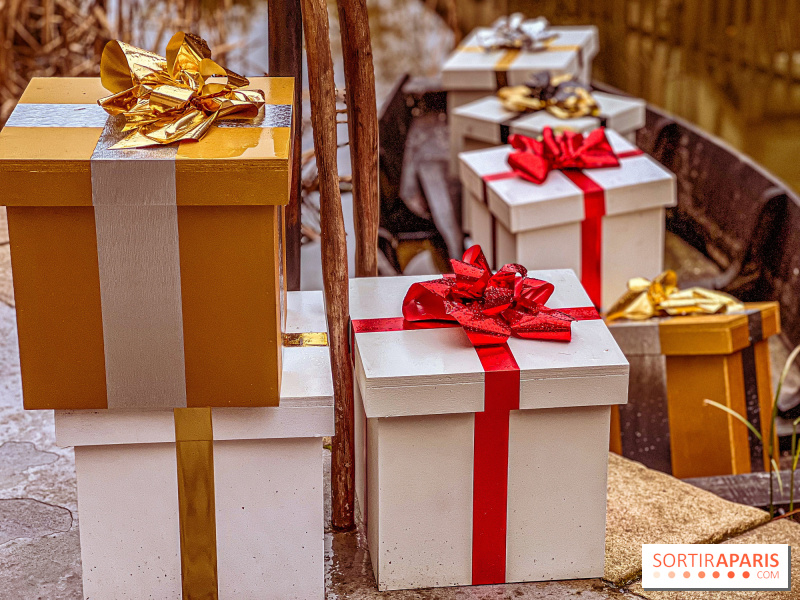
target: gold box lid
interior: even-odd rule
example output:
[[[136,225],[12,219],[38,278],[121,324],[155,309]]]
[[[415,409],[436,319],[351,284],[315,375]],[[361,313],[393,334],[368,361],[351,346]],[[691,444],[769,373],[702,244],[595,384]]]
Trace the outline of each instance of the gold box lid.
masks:
[[[288,203],[291,172],[292,140],[291,129],[293,114],[294,82],[292,78],[252,77],[248,89],[259,89],[265,93],[266,105],[257,118],[244,121],[218,121],[204,138],[198,142],[184,141],[166,146],[126,150],[108,150],[101,141],[109,136],[113,119],[97,103],[97,99],[109,95],[98,78],[33,78],[0,134],[0,187],[3,191],[2,205],[11,206],[92,206],[91,160],[122,160],[136,159],[175,160],[176,205],[282,205]]]

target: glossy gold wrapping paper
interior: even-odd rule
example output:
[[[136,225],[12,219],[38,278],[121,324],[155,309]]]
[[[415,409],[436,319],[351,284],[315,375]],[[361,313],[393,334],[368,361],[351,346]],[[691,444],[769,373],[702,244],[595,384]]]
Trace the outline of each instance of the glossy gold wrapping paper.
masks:
[[[729,313],[744,310],[744,305],[733,297],[722,292],[696,287],[680,290],[677,285],[677,275],[673,270],[667,270],[651,281],[645,278],[635,278],[628,281],[628,290],[609,310],[605,320],[610,322],[622,318],[634,320],[644,320],[660,316],[669,316]]]
[[[119,41],[111,41],[105,46],[101,59],[101,82],[112,94],[97,101],[111,115],[123,114],[125,118],[124,132],[131,132],[111,149],[137,148],[186,140],[199,140],[207,133],[215,121],[228,118],[254,119],[265,104],[264,92],[260,90],[245,90],[239,89],[249,85],[249,80],[219,65],[211,59],[211,52],[205,40],[193,34],[178,32],[168,42],[166,58]]]
[[[549,98],[535,93],[528,85],[502,87],[497,93],[503,107],[507,110],[518,113],[533,112],[544,110],[561,119],[571,119],[589,116],[598,116],[600,112],[599,107],[588,89],[584,86],[575,81],[573,86],[573,75],[566,74],[553,78],[550,83],[556,92]]]

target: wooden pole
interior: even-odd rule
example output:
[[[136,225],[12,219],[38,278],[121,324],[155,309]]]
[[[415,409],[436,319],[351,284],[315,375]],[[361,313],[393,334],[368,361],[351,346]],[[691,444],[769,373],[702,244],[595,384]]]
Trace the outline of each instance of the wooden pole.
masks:
[[[294,77],[295,83],[292,176],[289,202],[285,211],[284,255],[286,260],[286,284],[288,290],[299,290],[301,278],[301,184],[302,122],[302,16],[300,0],[269,0],[268,7],[269,71],[271,76]]]
[[[338,0],[338,7],[344,68],[349,140],[352,169],[355,239],[355,277],[368,277],[377,276],[377,252],[379,217],[378,172],[378,129],[377,106],[372,52],[366,0]]]
[[[349,301],[347,252],[336,159],[337,146],[335,90],[326,0],[302,0],[302,4],[311,104],[311,116],[320,190],[320,215],[323,277],[329,332],[329,341],[335,400],[335,435],[333,439],[332,466],[332,526],[340,530],[352,529],[354,525],[354,511],[353,382],[348,343]]]

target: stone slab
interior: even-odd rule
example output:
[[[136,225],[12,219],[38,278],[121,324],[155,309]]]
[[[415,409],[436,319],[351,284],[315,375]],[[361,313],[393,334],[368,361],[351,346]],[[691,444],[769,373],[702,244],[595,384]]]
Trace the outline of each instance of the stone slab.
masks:
[[[631,590],[643,597],[653,600],[781,600],[798,597],[797,585],[800,580],[800,525],[788,519],[781,519],[769,523],[725,542],[727,544],[788,544],[792,545],[791,560],[791,573],[792,591],[767,591],[755,592],[751,591],[727,592],[646,591],[641,588],[641,584],[637,583],[631,586]]]
[[[721,541],[753,528],[769,520],[769,515],[761,510],[729,502],[665,474],[649,469],[638,463],[610,453],[609,458],[609,484],[606,540],[605,579],[617,585],[623,585],[638,578],[641,573],[641,547],[643,543],[712,543]]]

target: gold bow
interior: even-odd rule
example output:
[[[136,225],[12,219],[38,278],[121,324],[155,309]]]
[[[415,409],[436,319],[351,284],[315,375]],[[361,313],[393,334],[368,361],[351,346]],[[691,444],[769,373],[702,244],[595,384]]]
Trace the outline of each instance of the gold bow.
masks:
[[[699,314],[711,314],[741,311],[745,308],[743,304],[728,294],[697,287],[680,290],[677,285],[677,275],[673,270],[667,270],[651,281],[645,278],[635,278],[628,281],[628,291],[611,307],[606,317],[606,321],[624,318],[635,320],[644,320],[654,317]]]
[[[256,117],[265,103],[264,93],[260,90],[250,91],[237,89],[249,85],[248,79],[220,66],[210,58],[211,52],[205,40],[193,34],[178,32],[168,42],[166,58],[120,41],[111,41],[104,48],[101,59],[101,82],[113,94],[97,101],[111,115],[123,114],[126,120],[123,130],[132,132],[111,148],[136,148],[185,140],[199,140],[206,134],[216,119],[251,119]]]
[[[521,85],[501,88],[497,93],[503,107],[507,110],[518,113],[545,110],[560,119],[568,119],[599,115],[600,111],[594,98],[586,87],[574,80],[572,75],[564,74],[547,81],[544,87]]]

